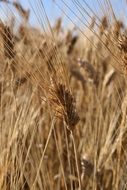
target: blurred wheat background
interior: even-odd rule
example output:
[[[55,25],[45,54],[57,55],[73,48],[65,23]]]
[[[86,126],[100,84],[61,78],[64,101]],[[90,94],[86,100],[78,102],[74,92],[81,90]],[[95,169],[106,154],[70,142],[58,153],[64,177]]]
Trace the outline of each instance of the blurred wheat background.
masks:
[[[0,189],[3,190],[127,190],[127,184],[127,88],[126,84],[127,78],[127,17],[126,13],[127,5],[127,1],[99,0],[92,1],[78,0],[56,0],[52,1],[34,0],[22,1],[0,0],[0,80]]]

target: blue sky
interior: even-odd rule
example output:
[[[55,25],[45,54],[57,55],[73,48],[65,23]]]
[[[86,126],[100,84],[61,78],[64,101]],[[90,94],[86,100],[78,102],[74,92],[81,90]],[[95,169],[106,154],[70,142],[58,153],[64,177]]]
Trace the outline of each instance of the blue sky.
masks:
[[[61,8],[62,9],[66,12],[67,16],[68,15],[72,18],[76,20],[75,16],[64,4],[61,0],[55,0],[57,4],[53,3],[53,0],[42,0],[44,4],[47,14],[51,22],[53,22],[57,17],[62,16],[63,19],[64,17],[64,22],[68,22],[69,21],[67,17],[65,15],[60,9]],[[115,12],[118,16],[119,17],[123,19],[123,14],[125,18],[125,12],[127,12],[127,5],[125,4],[125,0],[111,0],[113,8]],[[97,15],[103,15],[105,11],[105,13],[109,13],[99,7],[102,6],[103,6],[104,9],[104,3],[101,4],[103,5],[99,5],[97,0],[85,0],[86,3],[95,11]],[[76,8],[72,2],[74,0],[64,0],[71,9],[76,13],[77,13]],[[29,2],[33,3],[35,1],[34,6],[38,0],[22,0],[20,1],[24,6],[28,7],[30,6]],[[34,22],[35,22],[35,17],[36,17],[32,10],[31,11],[31,21]],[[84,4],[84,0],[79,0],[79,1],[84,7],[88,12],[89,10],[87,8],[85,2]],[[104,2],[103,0],[100,0],[100,2]],[[87,20],[87,15],[85,15],[85,16]],[[82,17],[81,13],[80,16],[81,17]],[[58,8],[58,6],[61,7],[59,8]],[[37,10],[36,7],[35,10]],[[41,13],[41,10],[40,11]]]
[[[49,20],[50,18],[51,23],[53,23],[55,19],[61,16],[65,19],[64,20],[63,22],[69,24],[70,21],[68,19],[62,11],[61,12],[57,5],[59,5],[60,8],[65,11],[68,16],[76,23],[77,23],[81,22],[76,17],[69,9],[70,8],[75,12],[73,13],[78,13],[78,15],[83,21],[83,16],[87,19],[88,16],[87,15],[82,15],[79,11],[79,14],[76,8],[72,2],[74,0],[63,0],[68,3],[66,4],[70,7],[68,8],[62,3],[62,0],[56,0],[57,4],[53,3],[53,0],[42,0],[42,3],[43,1]],[[41,18],[43,21],[42,15],[42,11],[41,7],[38,2],[40,1],[38,0],[19,0],[23,6],[24,7],[27,9],[29,8],[30,10],[30,23],[34,25],[39,25],[39,19],[37,18]],[[127,4],[125,7],[125,0],[111,0],[113,7],[117,15],[122,19],[126,20],[127,17],[126,16],[127,12],[126,7],[127,9]],[[103,15],[105,13],[103,12],[107,13],[108,15],[108,11],[106,12],[105,12],[104,8],[103,11],[100,7],[100,6],[105,7],[103,3],[99,6],[99,5],[97,2],[97,0],[85,0],[88,4],[95,12],[99,17]],[[17,16],[17,14],[15,10],[10,6],[7,8],[4,3],[0,3],[0,17],[2,18],[9,17],[9,11],[13,9],[13,14]],[[84,2],[84,0],[78,0],[89,13],[90,13]],[[104,2],[103,0],[100,0],[100,2]],[[18,16],[17,19],[18,21]],[[9,0],[11,1],[13,0]],[[126,11],[126,15],[125,13]]]

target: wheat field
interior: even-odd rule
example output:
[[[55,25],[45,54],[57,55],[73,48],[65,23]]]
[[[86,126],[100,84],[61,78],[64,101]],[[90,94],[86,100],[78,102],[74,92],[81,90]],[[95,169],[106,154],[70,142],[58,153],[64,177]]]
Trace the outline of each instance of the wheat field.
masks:
[[[127,74],[127,35],[126,20],[119,18],[112,5],[112,0],[96,0],[100,5],[100,13],[105,7],[105,11],[99,18],[92,8],[92,4],[87,4],[85,0],[72,0],[73,5],[75,5],[78,11],[73,11],[68,5],[68,1],[65,0],[53,1],[56,6],[60,8],[60,1],[74,14],[80,24],[76,24],[73,18],[61,7],[64,17],[70,21],[70,28],[64,25],[63,17],[59,17],[52,25],[42,0],[35,1],[36,6],[35,17],[41,22],[40,27],[36,27],[30,24],[30,11],[25,8],[19,1],[0,0],[0,4],[14,9],[16,14],[20,17],[20,22],[15,14],[11,10],[11,15],[6,21],[1,19],[0,24],[0,132],[0,189],[3,190],[127,190],[127,184],[127,88],[126,84]],[[127,8],[127,2],[121,0],[121,5],[123,1]],[[30,5],[34,10],[34,5]]]

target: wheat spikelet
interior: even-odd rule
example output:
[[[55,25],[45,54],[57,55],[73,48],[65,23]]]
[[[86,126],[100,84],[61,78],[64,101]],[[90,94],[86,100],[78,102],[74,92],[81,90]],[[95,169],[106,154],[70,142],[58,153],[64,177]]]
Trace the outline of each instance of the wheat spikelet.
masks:
[[[30,10],[26,11],[19,2],[13,2],[13,6],[18,10],[22,17],[26,19],[27,21],[29,18],[29,11]]]
[[[90,177],[93,173],[94,169],[94,166],[91,162],[87,155],[84,155],[82,159],[81,160],[82,174],[82,178],[83,180],[83,176],[86,175]]]
[[[114,69],[113,69],[107,73],[104,78],[103,84],[103,88],[104,88],[110,84],[113,79],[115,75],[116,74]]]
[[[120,36],[120,38],[118,42],[118,47],[120,51],[122,60],[123,72],[124,70],[126,74],[127,70],[127,36],[124,34]]]
[[[101,21],[100,28],[99,27],[100,31],[100,35],[103,35],[104,31],[108,28],[108,21],[106,16],[104,16]]]
[[[85,71],[88,76],[89,79],[92,80],[95,85],[99,84],[98,83],[97,74],[92,64],[87,61],[85,61],[79,58],[77,61],[80,67],[82,67]]]
[[[69,90],[66,89],[65,85],[58,83],[56,87],[55,85],[54,88],[51,92],[51,96],[52,95],[50,98],[52,106],[53,107],[55,108],[57,113],[58,113],[59,117],[64,118],[65,121],[70,129],[72,130],[77,123],[78,123],[79,119],[79,117],[76,111],[75,102],[74,98],[71,94]]]
[[[121,29],[125,28],[124,27],[124,25],[122,21],[118,20],[119,21],[116,21],[114,25],[113,34],[116,39],[118,39],[119,35],[120,35]]]
[[[0,0],[2,2],[6,3],[10,5],[13,5],[17,10],[22,17],[27,21],[29,19],[29,15],[30,11],[28,10],[26,11],[22,6],[20,3],[15,1],[16,2],[12,2],[9,0]]]
[[[73,36],[71,39],[71,40],[68,46],[67,54],[71,54],[74,48],[74,46],[76,43],[78,39],[78,36]]]
[[[57,19],[55,24],[54,28],[53,28],[56,33],[59,34],[59,33],[61,29],[62,19],[60,18],[58,19]]]

